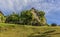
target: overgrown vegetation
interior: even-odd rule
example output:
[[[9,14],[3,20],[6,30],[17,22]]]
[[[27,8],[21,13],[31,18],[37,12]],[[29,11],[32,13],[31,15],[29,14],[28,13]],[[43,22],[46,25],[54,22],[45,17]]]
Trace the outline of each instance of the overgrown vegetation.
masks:
[[[56,23],[52,23],[51,26],[57,26],[57,24]]]
[[[4,14],[0,11],[0,23],[4,23],[5,22],[5,18]]]
[[[39,26],[47,26],[45,25],[49,26],[50,25],[46,22],[45,13],[44,11],[40,11],[33,8],[29,9],[31,10],[25,10],[21,12],[18,14],[14,12],[11,14],[7,16],[3,16],[5,15],[0,11],[0,23],[5,23],[3,22],[13,24],[26,25]],[[56,23],[52,23],[51,26],[57,26],[57,24]]]
[[[17,14],[13,12],[14,13],[8,16],[7,15],[5,21],[4,18],[6,17],[2,18],[2,14],[1,17],[2,19],[0,19],[2,21],[3,20],[6,22],[4,23],[5,22],[0,22],[0,36],[3,37],[60,37],[60,29],[59,25],[58,27],[56,23],[52,23],[51,26],[46,23],[45,12],[43,11],[39,11],[33,8],[32,9],[23,11],[19,14]],[[32,25],[32,26],[31,27],[31,25]],[[46,27],[46,25],[47,25],[47,26]],[[54,26],[54,27],[53,28],[53,26]]]
[[[42,26],[46,25],[46,23],[45,12],[43,11],[39,11],[33,8],[32,9],[23,11],[19,14],[14,13],[8,16],[7,17],[5,22],[8,23],[20,24],[25,25],[31,25],[38,26]]]
[[[5,23],[9,23],[18,24],[19,20],[19,15],[14,13],[6,17]]]

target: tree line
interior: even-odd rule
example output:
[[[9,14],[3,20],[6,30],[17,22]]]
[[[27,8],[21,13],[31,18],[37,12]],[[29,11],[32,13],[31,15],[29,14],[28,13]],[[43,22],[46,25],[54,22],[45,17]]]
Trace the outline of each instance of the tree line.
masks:
[[[45,12],[44,11],[40,11],[33,8],[29,10],[25,10],[20,12],[18,15],[17,13],[14,12],[11,14],[5,17],[6,19],[5,19],[5,23],[19,24],[20,25],[46,26],[47,25],[48,26],[47,22],[46,23]],[[56,23],[52,23],[51,26],[57,26],[57,24]],[[34,12],[32,13],[32,12]],[[33,13],[35,13],[33,14]],[[34,16],[34,15],[36,15]],[[37,19],[37,18],[39,18]]]
[[[22,25],[36,25],[36,26],[45,26],[46,24],[45,12],[44,11],[40,11],[33,8],[29,10],[25,10],[19,13],[19,14],[17,14],[13,12],[13,13],[6,17],[5,23],[23,24]],[[32,14],[31,12],[35,13],[35,14]],[[38,19],[34,19],[38,17]],[[39,19],[39,21],[38,20]],[[39,22],[39,21],[41,21]],[[34,16],[35,15],[35,16]]]

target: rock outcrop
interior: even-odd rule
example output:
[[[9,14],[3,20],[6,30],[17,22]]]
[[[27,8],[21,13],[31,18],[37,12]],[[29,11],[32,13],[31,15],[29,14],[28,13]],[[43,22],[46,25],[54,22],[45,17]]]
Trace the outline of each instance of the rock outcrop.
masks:
[[[41,16],[37,10],[33,8],[31,9],[31,13],[32,13],[34,17],[33,17],[37,22],[36,26],[39,22],[39,25],[44,26],[42,25],[46,25],[46,19],[44,15],[42,14],[44,16],[40,17]],[[39,12],[42,13],[44,11]]]

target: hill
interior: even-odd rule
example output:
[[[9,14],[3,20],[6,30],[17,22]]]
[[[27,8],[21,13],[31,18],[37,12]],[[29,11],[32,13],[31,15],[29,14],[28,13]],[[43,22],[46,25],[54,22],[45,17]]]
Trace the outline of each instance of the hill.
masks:
[[[9,24],[9,25],[4,23],[0,23],[0,37],[60,37],[60,27],[58,26],[53,27],[49,26],[50,27],[46,26],[33,26],[25,25],[21,25]]]

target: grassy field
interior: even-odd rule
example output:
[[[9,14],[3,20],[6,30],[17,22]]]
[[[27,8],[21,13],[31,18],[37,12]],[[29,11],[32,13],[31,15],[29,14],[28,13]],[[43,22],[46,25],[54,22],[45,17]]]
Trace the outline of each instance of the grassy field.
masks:
[[[23,25],[19,25],[11,24],[0,23],[0,37],[60,37],[60,27],[58,26],[54,27],[48,26],[50,27],[46,26],[28,26],[24,25],[23,27]]]

